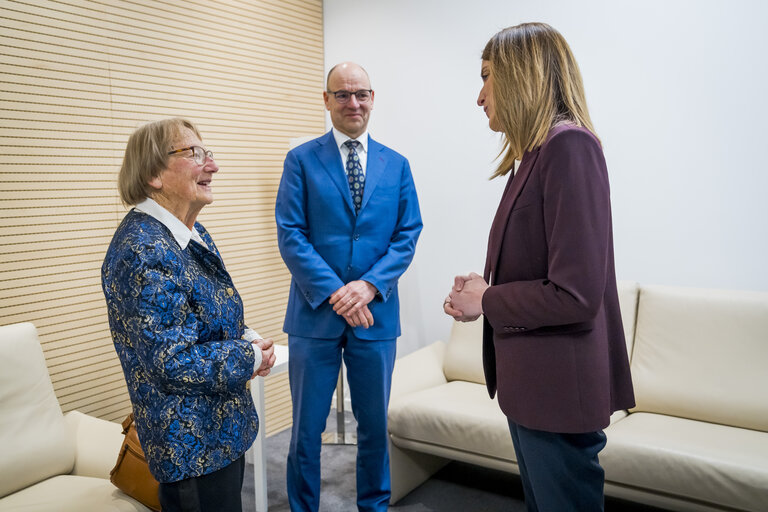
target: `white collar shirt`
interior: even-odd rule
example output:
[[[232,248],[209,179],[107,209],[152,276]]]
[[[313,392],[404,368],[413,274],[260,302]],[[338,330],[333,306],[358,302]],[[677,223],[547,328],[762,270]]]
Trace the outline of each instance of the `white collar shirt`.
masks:
[[[341,155],[342,165],[346,172],[346,163],[349,152],[349,148],[344,143],[349,140],[355,140],[360,143],[356,150],[358,154],[362,170],[364,177],[366,174],[369,137],[367,130],[356,139],[352,139],[338,130],[334,127],[332,130],[335,141]]]
[[[190,229],[169,211],[150,198],[147,198],[135,205],[135,209],[148,215],[154,218],[163,224],[172,234],[176,241],[182,249],[186,249],[191,239],[202,245],[203,247],[208,248],[195,228]]]

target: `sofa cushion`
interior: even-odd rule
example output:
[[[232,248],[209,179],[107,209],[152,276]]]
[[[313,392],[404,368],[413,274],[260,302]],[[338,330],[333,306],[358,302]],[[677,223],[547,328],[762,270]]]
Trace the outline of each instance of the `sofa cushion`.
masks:
[[[454,381],[445,384],[403,396],[390,403],[388,418],[389,431],[392,435],[413,441],[446,447],[460,451],[511,461],[516,460],[506,418],[501,411],[496,400],[490,400],[485,385],[471,382]]]
[[[768,431],[768,410],[766,398],[768,387],[768,293],[706,290],[655,286],[642,287],[640,295],[636,333],[631,366],[637,405],[635,411],[650,412],[764,431]]]
[[[70,474],[74,475],[95,477],[109,479],[111,471],[115,465],[125,437],[122,433],[122,424],[111,422],[75,411],[70,411],[63,416],[70,430],[71,434],[76,443],[76,450],[74,466]]]
[[[482,357],[482,344],[483,318],[481,317],[473,322],[453,322],[449,341],[446,349],[443,369],[445,376],[448,381],[454,380],[472,382],[485,385]]]
[[[765,484],[768,479],[768,433],[649,413],[634,413],[606,428],[608,443],[598,457],[605,470],[607,481],[639,489],[695,501],[702,501],[736,510],[763,510],[768,501],[768,488]]]
[[[23,489],[0,500],[0,512],[48,512],[52,511],[61,512],[146,512],[150,510],[121,492],[108,480],[99,478],[65,475],[60,475],[46,480],[36,485]]]
[[[0,326],[0,455],[0,497],[55,475],[69,473],[73,467],[75,454],[75,444],[66,424],[52,386],[35,328],[31,323]]]

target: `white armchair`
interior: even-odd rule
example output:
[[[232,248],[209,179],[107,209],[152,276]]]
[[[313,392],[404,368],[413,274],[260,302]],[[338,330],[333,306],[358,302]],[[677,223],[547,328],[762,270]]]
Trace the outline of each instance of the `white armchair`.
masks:
[[[91,510],[106,511],[150,511],[145,507],[113,486],[109,480],[109,472],[115,463],[123,438],[121,425],[103,420],[75,411],[63,414],[55,395],[35,327],[30,322],[0,327],[0,455],[0,512],[21,510],[30,511],[82,512]]]

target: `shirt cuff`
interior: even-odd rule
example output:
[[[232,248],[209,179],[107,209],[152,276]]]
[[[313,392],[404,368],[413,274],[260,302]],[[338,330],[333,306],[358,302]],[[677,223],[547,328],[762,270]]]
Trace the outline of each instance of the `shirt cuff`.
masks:
[[[258,345],[254,345],[254,360],[253,373],[256,373],[261,365],[263,359],[263,355],[261,350]],[[243,335],[242,339],[251,342],[262,339],[262,337],[255,331],[249,328],[246,328]]]

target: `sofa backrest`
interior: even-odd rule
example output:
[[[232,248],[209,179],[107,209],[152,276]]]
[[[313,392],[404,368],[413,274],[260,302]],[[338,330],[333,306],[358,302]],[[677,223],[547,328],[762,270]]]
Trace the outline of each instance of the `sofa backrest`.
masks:
[[[460,380],[485,384],[482,362],[482,329],[483,321],[482,317],[476,321],[466,323],[454,322],[446,349],[443,369],[445,376],[448,381]],[[618,281],[618,287],[619,299],[628,352],[631,353],[632,342],[634,335],[638,295],[638,283],[631,281]]]
[[[768,430],[768,293],[651,286],[643,286],[640,292],[635,340],[631,363],[637,406],[632,411],[650,412],[764,431]]]
[[[444,374],[448,381],[458,380],[485,384],[482,360],[482,336],[483,316],[471,323],[454,322],[446,349],[443,367]]]
[[[625,337],[628,353],[631,357],[635,333],[639,288],[638,283],[633,281],[618,281],[617,285],[621,314]]]
[[[54,392],[35,327],[30,323],[0,326],[0,476],[0,497],[4,496],[54,475],[70,473],[74,464],[75,454],[74,436],[70,434]]]

